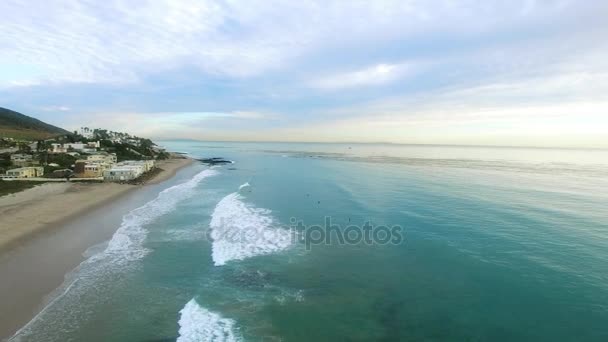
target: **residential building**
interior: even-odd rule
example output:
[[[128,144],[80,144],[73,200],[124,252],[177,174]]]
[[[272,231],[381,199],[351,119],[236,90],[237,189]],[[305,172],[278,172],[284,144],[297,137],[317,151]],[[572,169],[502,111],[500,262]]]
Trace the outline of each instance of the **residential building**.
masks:
[[[106,170],[103,172],[104,180],[111,181],[127,181],[135,179],[139,177],[145,173],[153,169],[155,164],[154,160],[143,160],[141,161],[125,161],[118,163],[111,168]]]
[[[56,143],[51,144],[51,148],[48,153],[66,153],[74,151],[89,153],[95,153],[100,146],[99,140],[95,142],[89,142],[85,144],[81,142],[73,143],[66,143],[62,144]]]
[[[88,163],[84,166],[84,170],[83,177],[86,178],[96,178],[103,177],[103,171],[107,170],[106,169],[106,166],[102,164],[94,164]]]
[[[48,152],[51,153],[67,153],[68,151],[67,147],[64,146],[64,144],[54,143],[53,144],[52,142],[51,147]]]
[[[33,156],[29,154],[12,154],[10,158],[12,164],[18,166],[22,167],[29,166],[33,161]]]
[[[96,178],[104,176],[104,171],[112,168],[116,162],[118,157],[114,154],[104,153],[106,152],[87,156],[86,160],[76,160],[74,171],[77,177],[88,178]]]
[[[107,170],[107,169],[111,168],[111,164],[109,164],[102,162],[97,163],[95,162],[90,162],[86,160],[78,160],[75,162],[74,171],[76,177],[83,178],[94,178],[103,177],[103,171]]]
[[[143,168],[139,167],[131,166],[115,166],[108,170],[104,171],[103,176],[104,174],[104,180],[111,181],[127,181],[132,180],[137,178],[143,174]]]
[[[79,134],[85,138],[89,139],[93,139],[94,137],[94,130],[87,127],[81,127],[79,131]]]
[[[148,172],[154,168],[155,164],[155,160],[141,160],[137,161],[124,161],[120,163],[116,164],[119,166],[124,165],[133,165],[142,166],[144,170],[144,172]]]
[[[107,153],[103,152],[105,153],[99,153],[87,156],[87,161],[92,162],[102,162],[110,164],[114,164],[117,163],[117,158],[116,154],[112,153]]]
[[[13,169],[6,171],[6,177],[11,178],[29,178],[42,177],[44,173],[44,168],[42,167],[23,167],[21,168]]]
[[[93,148],[98,149],[96,148],[100,148],[100,141],[96,141],[92,142],[88,142],[87,144],[87,147],[92,149]]]

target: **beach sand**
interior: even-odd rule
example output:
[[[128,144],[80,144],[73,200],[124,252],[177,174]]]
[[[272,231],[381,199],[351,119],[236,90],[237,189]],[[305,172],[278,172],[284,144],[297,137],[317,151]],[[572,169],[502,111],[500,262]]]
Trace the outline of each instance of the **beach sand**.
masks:
[[[107,183],[45,183],[18,193],[0,197],[0,254],[12,248],[30,236],[39,232],[50,226],[62,222],[117,198],[127,192],[137,188],[137,186],[125,184]],[[179,169],[191,163],[192,159],[171,159],[158,162],[157,167],[163,170],[145,184],[157,184],[174,176]]]
[[[45,183],[15,194],[0,197],[0,339],[8,337],[27,322],[42,308],[46,297],[63,282],[65,274],[74,268],[84,259],[82,254],[86,249],[109,239],[120,224],[121,218],[129,210],[146,202],[145,192],[157,192],[157,184],[170,179],[182,168],[192,163],[192,159],[172,159],[159,162],[157,166],[163,170],[154,177],[146,182],[146,186],[110,183]],[[132,191],[139,188],[143,191]]]

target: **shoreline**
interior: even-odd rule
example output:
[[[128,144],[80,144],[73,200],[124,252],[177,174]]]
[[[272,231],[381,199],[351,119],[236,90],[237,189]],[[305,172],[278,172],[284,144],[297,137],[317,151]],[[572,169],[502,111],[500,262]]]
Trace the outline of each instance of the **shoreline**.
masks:
[[[181,170],[193,164],[193,160],[185,158],[160,161],[157,165],[162,171],[140,185],[109,183],[46,183],[27,190],[0,198],[0,272],[3,280],[0,284],[0,340],[7,339],[34,317],[44,308],[49,295],[63,283],[65,276],[85,259],[83,253],[89,248],[111,238],[122,220],[122,216],[132,209],[148,201],[150,196],[156,195],[157,184],[170,180]]]
[[[59,225],[121,197],[121,196],[142,186],[157,184],[172,178],[182,168],[192,163],[193,159],[170,159],[158,162],[157,168],[163,169],[151,179],[140,185],[109,183],[45,183],[17,193],[0,197],[0,246],[0,256],[25,243],[30,238],[40,233],[47,231],[50,227]]]

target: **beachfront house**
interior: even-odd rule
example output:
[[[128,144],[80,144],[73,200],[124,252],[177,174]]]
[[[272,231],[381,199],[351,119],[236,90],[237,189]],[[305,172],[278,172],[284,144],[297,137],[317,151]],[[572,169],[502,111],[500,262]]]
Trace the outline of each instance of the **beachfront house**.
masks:
[[[139,161],[124,161],[116,164],[110,169],[104,171],[103,174],[104,180],[109,181],[128,181],[133,180],[138,178],[145,173],[148,172],[154,168],[155,164],[154,160],[143,160]]]
[[[74,170],[76,177],[83,178],[95,178],[104,177],[104,171],[112,168],[116,164],[117,158],[116,154],[110,154],[105,152],[87,156],[87,160],[77,160],[75,164]]]
[[[6,171],[6,175],[2,178],[31,178],[42,177],[44,173],[44,168],[42,167],[23,167],[21,168],[13,169]]]
[[[103,172],[106,168],[105,165],[101,164],[94,164],[88,163],[84,166],[84,170],[83,174],[84,178],[96,178],[103,177]]]
[[[155,161],[153,160],[141,160],[137,161],[124,161],[116,165],[131,165],[140,166],[143,168],[144,172],[148,172],[152,170],[155,166]]]
[[[115,166],[110,169],[103,172],[104,180],[109,181],[128,181],[133,180],[137,178],[143,174],[143,168],[140,166]]]
[[[89,162],[86,160],[76,160],[74,167],[74,172],[77,178],[98,178],[103,177],[103,172],[113,166],[104,162]]]

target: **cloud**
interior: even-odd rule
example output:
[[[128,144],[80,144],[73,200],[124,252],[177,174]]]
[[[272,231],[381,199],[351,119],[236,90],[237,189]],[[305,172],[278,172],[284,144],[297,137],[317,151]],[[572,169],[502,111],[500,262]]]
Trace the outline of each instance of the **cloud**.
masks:
[[[324,77],[320,79],[311,82],[311,86],[317,88],[325,90],[335,90],[356,87],[380,85],[390,83],[403,78],[412,72],[412,67],[407,64],[386,64],[382,63],[359,70],[336,74]]]
[[[250,111],[237,111],[228,112],[121,112],[91,113],[85,116],[74,113],[67,120],[72,125],[66,125],[66,128],[73,130],[83,126],[109,129],[116,131],[126,131],[132,134],[157,138],[182,138],[198,136],[203,132],[207,133],[217,129],[246,129],[258,127],[261,123],[276,119],[276,114]]]
[[[57,112],[67,112],[71,110],[71,108],[67,106],[60,106],[54,105],[52,106],[45,106],[40,108],[44,111]]]
[[[603,98],[608,90],[608,26],[605,22],[607,2],[554,0],[538,1],[454,1],[398,0],[364,1],[271,0],[267,1],[143,0],[134,5],[131,1],[0,0],[0,103],[49,118],[65,126],[90,124],[152,136],[241,139],[363,139],[367,141],[428,141],[481,132],[512,132],[518,127],[533,127],[542,132],[539,120],[558,120],[547,126],[558,132],[557,121],[599,132],[606,123],[592,113],[606,113]],[[596,126],[573,124],[581,111],[584,118]],[[377,127],[376,133],[357,134],[366,127]]]
[[[234,1],[168,0],[140,1],[136,8],[131,1],[119,0],[106,2],[49,0],[43,1],[10,0],[0,2],[0,18],[3,28],[0,34],[0,60],[36,66],[41,74],[12,80],[16,84],[27,82],[58,83],[66,82],[87,83],[130,83],[142,81],[143,76],[187,66],[195,67],[205,74],[232,77],[250,77],[290,66],[304,56],[337,44],[345,46],[412,38],[418,35],[439,32],[465,35],[500,28],[506,24],[541,25],[550,14],[563,14],[568,9],[564,2],[545,2],[541,3],[489,1],[477,4],[468,2],[390,1],[367,2],[321,1]],[[378,75],[374,78],[373,73],[381,73],[382,66],[379,70],[360,70],[361,74],[343,75],[344,81],[328,79],[319,83],[330,87],[359,82],[363,79],[383,79]]]

